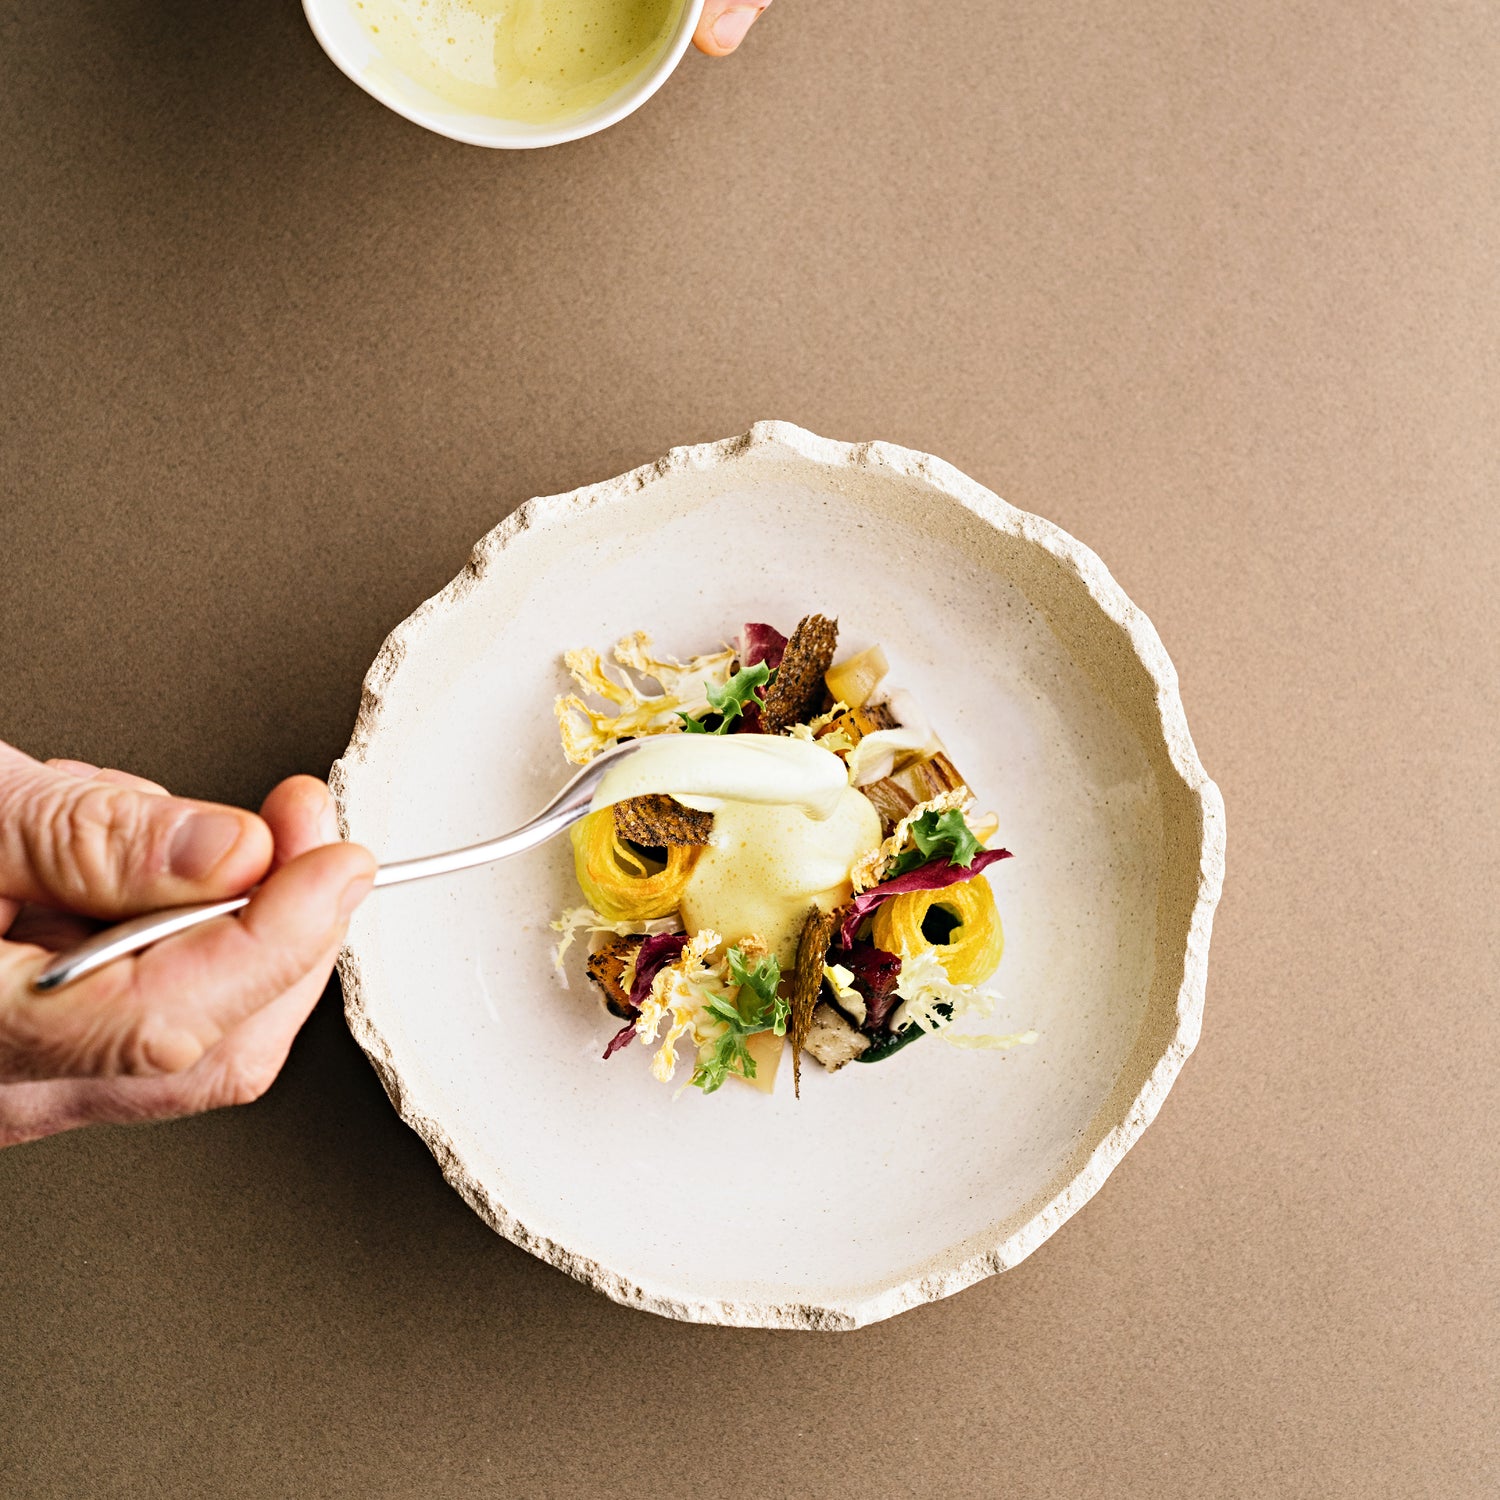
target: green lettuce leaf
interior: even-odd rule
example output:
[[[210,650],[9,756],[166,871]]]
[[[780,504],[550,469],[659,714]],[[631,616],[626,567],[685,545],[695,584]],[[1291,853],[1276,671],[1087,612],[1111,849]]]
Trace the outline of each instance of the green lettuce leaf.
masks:
[[[968,868],[982,847],[958,809],[951,809],[940,814],[929,811],[911,824],[907,834],[915,847],[903,851],[886,870],[883,880],[895,878],[923,865],[936,857],[945,857],[950,864]]]
[[[726,1027],[700,1058],[690,1082],[706,1093],[715,1092],[732,1073],[749,1080],[756,1077],[756,1064],[745,1043],[749,1036],[768,1031],[784,1036],[789,1014],[789,1002],[777,993],[781,977],[779,960],[770,954],[751,967],[739,947],[730,948],[727,955],[730,978],[739,988],[737,1002],[720,995],[708,1000],[705,1009]]]
[[[720,723],[711,731],[703,721],[686,714],[679,714],[686,733],[729,733],[730,726],[741,717],[747,704],[758,701],[757,690],[767,685],[774,678],[774,672],[763,661],[752,667],[744,668],[731,675],[722,687],[709,683],[704,684],[711,711],[720,715]]]

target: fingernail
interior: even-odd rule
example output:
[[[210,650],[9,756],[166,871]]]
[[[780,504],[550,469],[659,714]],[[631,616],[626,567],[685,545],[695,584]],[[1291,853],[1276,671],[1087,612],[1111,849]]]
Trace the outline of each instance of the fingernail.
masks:
[[[170,870],[174,876],[188,880],[202,879],[220,862],[238,840],[241,832],[241,820],[231,813],[209,811],[192,814],[180,825],[173,837],[169,855]]]
[[[760,13],[760,6],[739,6],[726,11],[713,23],[712,31],[716,44],[730,51],[741,43]]]
[[[372,875],[366,874],[358,877],[348,884],[340,897],[339,909],[340,921],[347,922],[368,893],[372,886]]]

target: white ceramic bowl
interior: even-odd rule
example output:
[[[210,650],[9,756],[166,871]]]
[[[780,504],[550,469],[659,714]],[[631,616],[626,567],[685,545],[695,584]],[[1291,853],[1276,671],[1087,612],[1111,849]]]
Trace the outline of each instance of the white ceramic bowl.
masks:
[[[1008,935],[995,1028],[1039,1031],[1036,1046],[1005,1053],[962,1051],[930,1038],[881,1064],[828,1074],[809,1062],[799,1103],[784,1068],[771,1098],[734,1084],[709,1097],[655,1083],[643,1048],[601,1061],[613,1023],[581,976],[565,992],[551,972],[549,918],[577,900],[566,842],[489,869],[380,892],[358,912],[340,965],[349,1022],[405,1120],[425,1138],[449,1180],[499,1233],[620,1301],[684,1319],[754,1326],[855,1327],[951,1292],[1021,1261],[1089,1198],[1153,1117],[1199,1034],[1211,920],[1223,873],[1223,802],[1196,758],[1169,660],[1155,632],[1090,551],[1046,521],[1014,509],[940,460],[884,444],[846,446],[773,422],[735,440],[682,450],[614,481],[524,505],[479,543],[466,570],[392,634],[369,673],[355,735],[332,777],[348,835],[393,858],[480,840],[524,821],[567,776],[551,714],[566,646],[607,644],[636,627],[683,654],[715,645],[747,618],[789,625],[810,609],[840,616],[844,648],[882,641],[896,682],[914,689],[1015,856],[991,873]]]
[[[658,90],[678,64],[690,42],[703,7],[703,0],[687,0],[670,44],[655,64],[597,107],[559,124],[543,125],[504,119],[455,107],[387,61],[358,17],[352,0],[303,0],[304,13],[315,36],[332,61],[361,88],[402,116],[437,133],[462,142],[498,148],[533,148],[558,144],[594,134],[633,113]]]

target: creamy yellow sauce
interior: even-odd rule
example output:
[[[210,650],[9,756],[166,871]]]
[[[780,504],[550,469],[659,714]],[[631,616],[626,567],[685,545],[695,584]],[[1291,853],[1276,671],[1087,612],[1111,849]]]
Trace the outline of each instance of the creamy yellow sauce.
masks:
[[[355,0],[356,11],[388,63],[454,106],[499,118],[537,124],[556,123],[603,103],[654,64],[668,48],[685,0]]]
[[[689,934],[710,928],[732,944],[753,935],[761,938],[789,970],[794,961],[798,936],[812,904],[828,911],[851,898],[851,866],[881,844],[881,819],[865,795],[849,786],[846,768],[837,756],[810,741],[766,735],[670,735],[644,740],[636,751],[607,772],[593,801],[595,809],[637,795],[666,791],[688,806],[715,813],[712,842],[697,859],[679,910]]]
[[[699,858],[688,881],[681,906],[684,925],[691,934],[708,927],[732,943],[757,934],[778,957],[785,971],[794,965],[798,937],[812,904],[828,912],[852,897],[850,871],[855,862],[881,844],[880,817],[863,793],[846,786],[832,814],[819,822],[795,807],[725,801],[716,809],[712,843]]]

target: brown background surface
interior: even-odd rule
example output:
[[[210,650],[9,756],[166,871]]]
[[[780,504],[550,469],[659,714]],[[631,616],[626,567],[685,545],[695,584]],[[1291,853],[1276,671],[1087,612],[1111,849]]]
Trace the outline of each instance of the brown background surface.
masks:
[[[913,4],[780,0],[733,62],[690,58],[649,108],[600,138],[538,154],[495,154],[446,142],[390,115],[334,72],[289,0],[5,0],[1,7],[0,733],[28,750],[124,765],[193,793],[253,803],[283,773],[325,769],[346,741],[363,671],[387,630],[460,567],[472,542],[515,504],[780,415],[837,438],[882,437],[934,451],[1090,542],[1151,616],[1174,655],[1200,752],[1227,795],[1230,852],[1201,1047],[1151,1131],[1081,1216],[1014,1273],[859,1334],[810,1336],[683,1327],[617,1308],[497,1239],[461,1203],[389,1107],[328,996],[272,1094],[252,1109],[168,1126],[72,1134],[0,1156],[0,1490],[9,1496],[1489,1496],[1497,1492],[1497,728],[1500,622],[1500,14],[1492,3],[1274,0],[1239,6],[1055,0]]]

